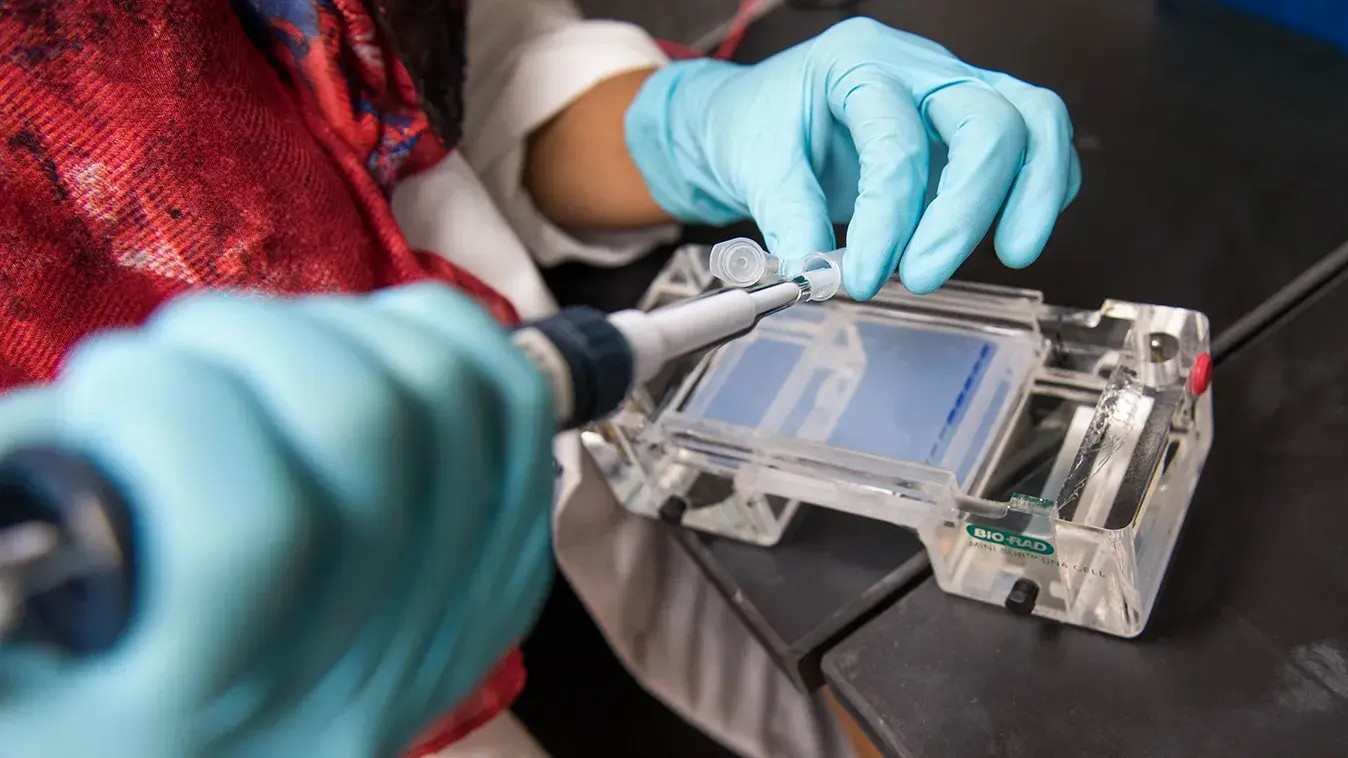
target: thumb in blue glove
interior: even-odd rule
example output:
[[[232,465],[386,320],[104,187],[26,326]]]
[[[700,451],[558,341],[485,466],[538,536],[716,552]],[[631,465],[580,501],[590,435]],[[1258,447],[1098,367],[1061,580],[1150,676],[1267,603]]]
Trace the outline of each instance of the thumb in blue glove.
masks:
[[[724,224],[748,217],[757,221],[773,254],[788,259],[834,248],[832,222],[850,222],[844,276],[849,294],[862,300],[872,297],[897,268],[905,287],[918,294],[933,291],[950,278],[1001,215],[994,241],[998,257],[1010,267],[1026,267],[1041,254],[1059,213],[1074,199],[1081,181],[1067,110],[1057,95],[1002,74],[971,67],[934,42],[859,17],[836,25],[818,37],[751,67],[706,60],[674,63],[651,76],[629,109],[626,122],[627,145],[656,201],[671,215],[686,222]],[[949,148],[933,200],[926,207],[932,142]]]
[[[139,580],[137,617],[117,647],[96,658],[69,659],[30,644],[0,645],[0,731],[4,754],[240,758],[311,755],[339,758],[395,756],[426,726],[461,700],[532,624],[550,577],[549,518],[552,495],[552,411],[543,381],[496,324],[470,300],[439,285],[418,285],[359,298],[323,297],[289,301],[211,294],[174,301],[143,329],[95,336],[77,348],[57,382],[0,398],[0,454],[18,444],[54,444],[85,453],[123,490],[135,519]]]

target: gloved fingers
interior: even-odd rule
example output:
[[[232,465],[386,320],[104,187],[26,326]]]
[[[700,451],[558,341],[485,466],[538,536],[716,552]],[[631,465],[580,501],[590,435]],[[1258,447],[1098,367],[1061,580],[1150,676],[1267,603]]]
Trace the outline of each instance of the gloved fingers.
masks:
[[[58,436],[62,420],[61,405],[58,395],[46,386],[32,386],[0,394],[0,457],[13,447],[29,444],[47,444],[55,442],[51,437]]]
[[[452,609],[445,622],[447,628],[438,635],[406,691],[409,703],[434,699],[447,669],[453,667],[451,689],[455,698],[467,693],[515,640],[505,635],[515,618],[532,618],[537,608],[504,603],[499,590],[512,567],[530,557],[523,552],[531,548],[526,539],[532,526],[548,519],[551,502],[552,460],[551,455],[552,419],[550,402],[538,373],[481,310],[463,298],[437,287],[415,286],[379,295],[402,313],[420,318],[441,332],[450,344],[460,344],[481,360],[498,381],[497,388],[507,412],[502,424],[508,433],[502,454],[508,467],[501,485],[496,522],[483,537],[483,551],[471,585],[464,590],[464,604],[459,613],[477,613],[473,624],[456,635],[442,633],[462,624]]]
[[[257,400],[236,376],[197,357],[153,343],[139,334],[111,333],[86,341],[71,354],[58,385],[69,421],[71,444],[85,450],[122,490],[134,515],[139,582],[137,617],[127,636],[100,666],[113,673],[99,702],[142,702],[150,696],[171,708],[200,708],[276,652],[276,645],[301,614],[321,557],[321,517],[312,506],[314,492],[287,464],[292,453],[277,436]]]
[[[500,433],[491,422],[501,414],[500,403],[489,387],[489,377],[483,377],[455,351],[445,350],[441,335],[412,319],[374,307],[350,308],[344,300],[309,300],[302,305],[307,313],[342,330],[382,360],[422,408],[433,431],[425,436],[423,453],[433,461],[428,488],[422,500],[431,506],[415,513],[417,537],[407,543],[397,581],[388,588],[383,609],[361,635],[355,655],[363,669],[352,674],[348,686],[364,690],[361,695],[374,712],[395,712],[393,701],[403,699],[408,680],[420,669],[428,650],[440,637],[456,638],[465,632],[442,628],[452,606],[458,611],[455,621],[466,622],[460,596],[463,584],[475,570],[483,547],[477,538],[488,526],[492,501],[499,485],[492,472],[501,466],[488,452],[501,449]]]
[[[482,442],[491,435],[477,420],[486,395],[476,391],[475,372],[456,356],[440,349],[435,335],[419,325],[372,308],[367,301],[343,297],[306,298],[291,305],[293,317],[338,334],[377,363],[423,422],[413,436],[416,442],[400,454],[423,461],[416,466],[425,473],[403,514],[374,527],[389,532],[390,542],[400,546],[388,576],[341,579],[361,583],[360,592],[372,591],[366,604],[356,604],[365,617],[335,619],[355,634],[328,635],[324,642],[342,658],[335,676],[321,670],[296,672],[289,681],[273,689],[273,702],[279,705],[302,700],[310,704],[331,702],[331,710],[348,709],[353,700],[360,702],[359,713],[392,713],[402,672],[415,667],[427,643],[421,639],[439,628],[439,620],[462,578],[471,571],[476,552],[471,540],[480,528],[490,491],[484,486]],[[408,735],[389,736],[390,721],[384,718],[346,725],[356,732],[342,737],[363,744],[387,739],[400,740]],[[354,554],[347,565],[360,572],[361,556]],[[457,430],[463,439],[441,433],[446,427]],[[328,620],[315,620],[319,632]],[[315,673],[322,679],[313,685]]]
[[[418,323],[437,334],[446,345],[463,352],[465,359],[475,362],[481,375],[491,379],[506,416],[501,420],[505,450],[501,499],[506,504],[519,504],[523,494],[535,495],[540,489],[550,491],[552,478],[551,444],[556,429],[551,397],[540,373],[510,341],[505,331],[481,308],[469,298],[442,285],[426,283],[396,288],[375,294],[372,299],[380,310],[400,315]],[[539,504],[526,497],[527,507],[547,511],[550,503]]]
[[[419,321],[363,302],[359,308],[335,299],[331,301],[311,300],[301,305],[304,314],[335,327],[374,356],[397,381],[424,421],[415,448],[408,452],[426,459],[428,478],[422,485],[418,499],[432,503],[427,513],[419,507],[412,519],[420,538],[429,537],[447,549],[438,552],[450,562],[437,568],[436,575],[457,575],[457,566],[471,565],[473,554],[470,535],[476,534],[489,516],[489,500],[496,495],[495,479],[503,466],[489,454],[502,446],[502,433],[495,423],[503,408],[489,385],[493,378],[483,374],[476,362],[464,358],[458,350],[446,350],[442,336]],[[434,524],[440,531],[429,532],[428,519],[444,516],[443,523]]]
[[[539,521],[546,522],[551,512],[553,475],[552,442],[554,427],[551,399],[540,374],[510,342],[497,324],[470,300],[441,286],[422,283],[375,294],[380,307],[415,320],[436,331],[447,344],[463,349],[467,357],[479,361],[485,376],[490,376],[505,412],[500,422],[504,432],[504,448],[497,452],[505,463],[493,527],[482,536],[482,556],[471,584],[465,591],[464,610],[487,615],[477,623],[490,625],[499,634],[462,643],[471,645],[467,650],[443,636],[430,650],[406,696],[412,702],[436,692],[440,670],[456,663],[459,688],[464,695],[516,640],[499,636],[504,621],[535,616],[538,606],[500,606],[497,594],[506,569],[523,558],[520,550],[530,548],[527,537]],[[447,618],[446,625],[463,622]]]
[[[816,252],[834,250],[835,243],[828,205],[819,181],[814,174],[808,157],[803,151],[798,154],[783,156],[784,163],[777,174],[755,177],[757,185],[751,190],[748,205],[751,214],[763,234],[768,251],[778,258],[789,260],[799,259]]]
[[[827,201],[830,219],[835,225],[849,223],[854,216],[856,201],[859,193],[860,171],[860,159],[853,137],[843,124],[839,123],[830,129],[828,145],[819,175],[819,180]]]
[[[1066,106],[1058,95],[1048,90],[1030,85],[1001,73],[989,73],[988,77],[995,88],[1020,112],[1027,127],[1027,139],[1023,164],[1007,198],[994,238],[996,252],[1005,265],[1015,268],[1025,267],[1034,261],[1042,251],[1059,215],[1074,194],[1072,186],[1074,149],[1072,143],[1073,130]],[[1079,163],[1076,178],[1079,185]]]
[[[911,92],[925,94],[968,77],[972,69],[939,43],[912,33],[897,29],[867,17],[853,17],[835,24],[814,39],[811,52],[821,66],[844,70],[861,66],[878,65],[901,72]]]
[[[1079,192],[1082,180],[1082,171],[1078,151],[1073,147],[1070,157],[1070,164],[1068,190],[1067,197],[1064,203],[1064,209],[1074,201]]]
[[[326,566],[320,581],[311,587],[305,623],[295,631],[303,635],[277,647],[281,657],[266,675],[274,679],[256,690],[281,703],[308,692],[341,660],[368,618],[383,604],[406,547],[407,536],[416,526],[412,507],[420,498],[432,461],[417,442],[430,436],[422,413],[384,367],[371,353],[340,331],[308,317],[291,301],[208,294],[177,300],[156,314],[146,329],[155,340],[231,373],[248,387],[289,447],[287,457],[312,478],[317,503],[325,504],[331,530],[325,534]]]
[[[295,302],[210,293],[178,299],[156,313],[146,328],[156,339],[229,369],[245,381],[272,412],[294,442],[297,454],[313,471],[319,484],[361,510],[351,515],[377,525],[391,515],[381,505],[389,501],[406,502],[418,482],[418,457],[407,455],[422,419],[405,394],[400,393],[382,365],[347,335],[306,318]]]
[[[923,121],[905,85],[877,66],[856,66],[828,85],[828,100],[833,116],[847,127],[855,143],[860,163],[859,190],[847,237],[848,248],[843,272],[846,289],[852,297],[865,300],[874,296],[893,273],[918,223],[928,180],[928,138]]]
[[[351,303],[343,299],[308,299],[299,306],[300,314],[336,329],[375,358],[396,383],[424,423],[418,425],[416,444],[406,453],[425,459],[428,479],[420,485],[418,501],[428,499],[436,504],[453,502],[452,520],[443,525],[444,532],[435,536],[444,542],[476,533],[487,516],[487,501],[496,494],[492,482],[501,465],[487,453],[500,447],[502,431],[493,423],[502,409],[489,384],[493,377],[483,375],[474,361],[466,360],[458,351],[445,349],[441,335],[417,320],[373,306],[370,302]],[[428,514],[418,509],[411,521],[424,534]],[[471,559],[462,549],[455,549],[456,562]]]
[[[508,648],[501,645],[507,641],[511,644],[519,642],[532,626],[542,606],[552,575],[551,520],[546,514],[517,521],[518,532],[512,537],[513,552],[509,554],[497,552],[492,555],[493,560],[482,570],[491,572],[490,578],[484,577],[491,586],[491,601],[513,611],[499,615],[494,624],[481,623],[470,626],[466,631],[463,642],[466,658],[496,663]],[[429,691],[441,690],[444,686],[438,674],[442,667],[426,666],[417,672],[419,689],[422,685]],[[485,668],[466,685],[473,685],[487,672]],[[547,493],[537,493],[551,502],[553,493],[550,488]]]
[[[530,522],[519,555],[519,559],[508,566],[508,579],[502,584],[501,595],[503,601],[515,607],[541,609],[552,580],[553,554],[551,548],[551,518],[539,518]],[[519,641],[528,633],[537,617],[537,613],[515,616],[505,633],[506,638]]]
[[[1023,163],[1028,130],[1018,110],[997,92],[981,82],[971,81],[948,86],[929,95],[924,104],[927,119],[949,148],[949,158],[939,182],[935,199],[928,205],[899,264],[900,278],[910,291],[920,294],[932,292],[948,280],[983,238],[997,216]]]
[[[403,732],[423,730],[429,721],[462,700],[468,690],[475,689],[486,675],[500,662],[504,654],[500,647],[500,640],[522,640],[532,627],[546,598],[554,576],[551,543],[551,524],[549,519],[538,519],[532,524],[519,560],[507,568],[511,574],[508,584],[501,594],[500,602],[515,607],[534,610],[509,616],[500,628],[483,624],[469,626],[466,632],[474,649],[481,649],[495,654],[492,664],[468,680],[464,671],[448,667],[437,669],[423,665],[417,672],[418,676],[427,678],[425,685],[429,694],[424,703],[445,705],[423,711],[405,723]]]
[[[64,721],[74,727],[84,724],[81,715],[69,705],[84,692],[78,691],[85,671],[82,660],[68,657],[55,650],[33,645],[0,644],[0,733],[5,734],[5,748],[15,750],[17,755],[41,755],[52,746],[50,734],[36,735],[42,748],[23,749],[28,745],[17,740],[24,738],[32,741],[31,729],[34,724],[50,725],[54,721]],[[73,684],[77,692],[69,692]]]

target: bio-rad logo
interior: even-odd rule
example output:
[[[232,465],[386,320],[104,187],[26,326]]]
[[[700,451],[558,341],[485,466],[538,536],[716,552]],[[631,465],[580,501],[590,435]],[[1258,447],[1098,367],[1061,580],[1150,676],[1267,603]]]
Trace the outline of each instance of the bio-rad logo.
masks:
[[[1043,540],[1030,537],[1017,533],[984,526],[968,525],[966,528],[969,535],[978,540],[1019,550],[1023,550],[1043,555],[1051,555],[1054,551],[1053,546]]]

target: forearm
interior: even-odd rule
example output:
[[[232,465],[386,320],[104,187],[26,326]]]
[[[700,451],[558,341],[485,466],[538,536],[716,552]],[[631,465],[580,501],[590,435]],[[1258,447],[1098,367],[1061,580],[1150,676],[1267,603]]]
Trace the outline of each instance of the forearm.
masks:
[[[653,69],[619,74],[596,85],[530,136],[524,171],[524,184],[538,210],[560,227],[589,230],[639,228],[673,221],[656,203],[626,146],[623,121],[628,108]]]

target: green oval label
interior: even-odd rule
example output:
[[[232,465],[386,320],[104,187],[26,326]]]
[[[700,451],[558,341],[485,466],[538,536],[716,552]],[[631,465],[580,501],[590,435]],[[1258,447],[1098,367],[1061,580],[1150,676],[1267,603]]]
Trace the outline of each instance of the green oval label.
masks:
[[[971,525],[966,526],[967,533],[974,539],[1015,549],[1028,551],[1043,555],[1051,555],[1054,551],[1053,546],[1045,541],[1018,533],[985,526]]]

